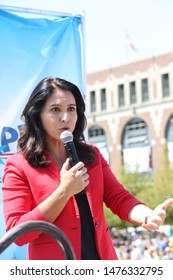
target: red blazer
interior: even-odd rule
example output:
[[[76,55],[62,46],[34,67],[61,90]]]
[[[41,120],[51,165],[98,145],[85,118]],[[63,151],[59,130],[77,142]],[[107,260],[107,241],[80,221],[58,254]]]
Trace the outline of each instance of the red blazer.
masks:
[[[37,220],[49,221],[40,212],[37,206],[51,194],[58,186],[60,182],[60,171],[53,161],[48,167],[40,168],[32,167],[26,160],[21,153],[17,153],[8,159],[4,171],[2,191],[3,191],[3,207],[5,218],[7,231],[11,228],[26,221]],[[93,219],[96,244],[100,258],[103,260],[109,260],[118,259],[109,233],[104,214],[103,203],[122,219],[128,221],[128,214],[133,206],[142,202],[133,197],[118,181],[105,160],[96,147],[96,152],[95,161],[93,167],[88,167],[89,180],[90,182],[87,188],[87,196]],[[47,259],[51,260],[56,259],[64,259],[62,252],[55,240],[51,237],[45,234],[41,234],[38,232],[32,232],[21,236],[15,243],[20,246],[29,243],[27,259],[36,260]],[[62,230],[71,243],[75,253],[76,259],[80,259],[81,244],[80,231],[80,218],[77,204],[74,197],[71,197],[60,214],[53,223]]]

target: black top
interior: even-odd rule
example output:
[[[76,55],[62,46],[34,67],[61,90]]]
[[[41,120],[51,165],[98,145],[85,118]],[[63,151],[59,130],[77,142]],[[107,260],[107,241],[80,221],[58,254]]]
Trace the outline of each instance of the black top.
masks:
[[[96,246],[95,242],[94,231],[93,221],[91,213],[86,194],[78,194],[75,196],[78,206],[80,215],[81,225],[81,260],[99,260],[99,256],[98,255]]]

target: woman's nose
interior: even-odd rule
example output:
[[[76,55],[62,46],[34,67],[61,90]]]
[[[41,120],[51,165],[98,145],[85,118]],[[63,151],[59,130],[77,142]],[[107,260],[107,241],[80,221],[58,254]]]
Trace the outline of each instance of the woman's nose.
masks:
[[[69,113],[66,112],[62,113],[61,120],[63,122],[68,122],[69,120],[68,114]]]

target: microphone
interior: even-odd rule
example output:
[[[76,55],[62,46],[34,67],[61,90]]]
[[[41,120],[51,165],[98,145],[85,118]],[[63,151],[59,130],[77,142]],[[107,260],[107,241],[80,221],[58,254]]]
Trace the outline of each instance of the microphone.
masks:
[[[61,133],[60,138],[63,143],[67,153],[70,159],[71,166],[73,166],[79,162],[79,160],[76,150],[73,140],[73,135],[70,131],[66,130]],[[84,194],[86,193],[86,189],[82,190],[79,194]]]

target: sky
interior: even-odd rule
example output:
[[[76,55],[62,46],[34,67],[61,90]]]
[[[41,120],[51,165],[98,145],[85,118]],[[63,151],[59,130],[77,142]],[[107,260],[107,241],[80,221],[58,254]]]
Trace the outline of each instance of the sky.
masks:
[[[76,14],[83,14],[85,17],[85,37],[84,35],[86,49],[85,53],[86,69],[86,73],[88,74],[114,67],[131,62],[151,57],[173,51],[173,21],[172,17],[173,7],[173,0],[0,0],[0,5],[4,5],[36,9],[53,11]],[[128,41],[132,42],[136,50],[133,50],[128,43]],[[127,41],[127,34],[130,39]]]

